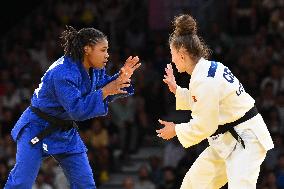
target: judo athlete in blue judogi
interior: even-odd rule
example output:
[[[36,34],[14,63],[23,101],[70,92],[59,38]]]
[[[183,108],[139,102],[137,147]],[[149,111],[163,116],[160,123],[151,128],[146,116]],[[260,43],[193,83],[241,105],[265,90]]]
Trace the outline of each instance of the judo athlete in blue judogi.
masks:
[[[126,61],[120,72],[113,76],[108,76],[105,72],[105,66],[108,59],[108,42],[106,36],[101,32],[93,28],[84,28],[77,32],[73,27],[68,27],[62,34],[64,52],[64,56],[53,63],[44,75],[39,86],[35,91],[31,100],[31,106],[26,109],[18,120],[11,133],[13,138],[17,142],[16,164],[10,173],[4,189],[31,189],[40,168],[43,158],[53,156],[58,162],[62,168],[70,184],[70,189],[96,189],[91,168],[86,153],[87,150],[79,135],[77,128],[74,126],[73,121],[81,121],[100,116],[106,115],[108,111],[108,103],[120,97],[132,95],[134,91],[130,83],[130,78],[133,73],[140,65],[138,57],[129,57]]]

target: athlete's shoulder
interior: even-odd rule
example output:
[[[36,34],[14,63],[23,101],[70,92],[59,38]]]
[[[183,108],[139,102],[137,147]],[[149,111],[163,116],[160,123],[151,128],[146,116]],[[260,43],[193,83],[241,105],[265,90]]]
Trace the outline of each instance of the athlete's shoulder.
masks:
[[[77,63],[73,62],[70,58],[64,56],[62,57],[61,57],[52,64],[48,70],[49,73],[53,75],[53,77],[57,78],[68,77],[76,77],[80,72]]]
[[[196,65],[193,71],[192,76],[192,77],[197,79],[198,80],[207,80],[209,76],[209,78],[214,78],[218,69],[218,62],[207,60],[203,58],[201,58]]]
[[[222,63],[212,60],[207,60],[203,58],[201,58],[197,64],[193,73],[194,75],[192,80],[190,81],[196,85],[206,85],[204,86],[212,85],[216,86],[220,81],[220,76],[224,66]]]
[[[208,61],[210,60],[205,60],[203,64],[204,66],[203,71],[204,69],[204,75],[209,78],[216,78],[216,77],[220,71],[220,70],[224,69],[224,65],[220,62],[212,60]]]
[[[63,65],[64,59],[64,57],[60,57],[60,58],[53,62],[50,66],[46,72],[46,73],[53,72],[57,69],[62,65]]]

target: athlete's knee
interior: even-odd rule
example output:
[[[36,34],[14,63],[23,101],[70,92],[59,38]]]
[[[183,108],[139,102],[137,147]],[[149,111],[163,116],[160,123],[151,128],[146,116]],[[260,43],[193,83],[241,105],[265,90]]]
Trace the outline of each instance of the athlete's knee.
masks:
[[[6,184],[4,188],[7,189],[31,189],[34,182],[36,178],[37,173],[38,172],[31,169],[29,170],[26,168],[25,167],[23,168],[22,164],[17,163],[13,169],[11,171],[8,177]]]
[[[241,188],[252,189],[256,188],[256,181],[252,180],[251,180],[248,178],[242,178],[244,179],[234,180],[232,182],[232,180],[228,182],[228,189],[237,189]]]
[[[10,175],[8,178],[7,182],[4,188],[5,189],[31,189],[32,187],[32,185],[34,181],[28,178],[22,177],[16,177],[16,178]]]
[[[180,189],[192,189],[193,188],[193,184],[191,176],[190,171],[188,171],[185,176],[182,182],[181,187]]]
[[[85,175],[83,176],[81,175],[77,177],[69,178],[68,179],[70,183],[70,188],[73,189],[96,189],[96,185],[92,174],[87,176]]]

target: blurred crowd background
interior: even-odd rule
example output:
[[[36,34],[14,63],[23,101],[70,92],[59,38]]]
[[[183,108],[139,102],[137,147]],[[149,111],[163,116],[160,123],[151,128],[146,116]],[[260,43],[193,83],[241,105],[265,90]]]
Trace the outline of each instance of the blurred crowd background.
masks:
[[[32,93],[38,86],[40,79],[49,66],[58,58],[63,55],[63,50],[60,46],[59,36],[67,24],[79,29],[86,27],[95,27],[107,34],[110,46],[110,60],[107,66],[108,72],[112,74],[116,73],[129,55],[139,55],[142,65],[134,75],[133,80],[135,88],[135,95],[110,104],[110,112],[106,117],[80,122],[80,133],[88,148],[88,156],[93,169],[96,182],[99,187],[110,180],[109,175],[117,171],[123,162],[127,162],[130,156],[138,152],[141,147],[151,145],[156,142],[164,146],[164,153],[151,156],[146,164],[139,168],[137,182],[130,177],[125,178],[122,187],[126,189],[178,189],[183,177],[201,151],[207,146],[206,141],[189,149],[184,149],[176,139],[169,141],[161,141],[156,137],[155,129],[159,128],[158,119],[174,120],[175,100],[162,81],[165,65],[171,61],[167,39],[171,30],[171,21],[175,15],[182,13],[191,13],[197,20],[200,34],[213,52],[211,59],[222,62],[229,67],[242,83],[245,88],[256,100],[257,107],[262,114],[275,143],[275,148],[269,151],[264,163],[261,168],[261,172],[258,182],[258,189],[284,189],[284,149],[283,145],[284,131],[284,0],[129,0],[46,0],[38,3],[2,33],[0,40],[1,45],[0,54],[0,188],[3,188],[8,174],[15,162],[16,147],[10,136],[10,132],[20,115],[29,104]],[[52,158],[47,158],[43,163],[33,189],[63,189],[68,188],[63,172]],[[185,74],[178,74],[176,78],[179,85],[187,88],[190,77]],[[186,122],[190,119],[190,112],[183,111]]]

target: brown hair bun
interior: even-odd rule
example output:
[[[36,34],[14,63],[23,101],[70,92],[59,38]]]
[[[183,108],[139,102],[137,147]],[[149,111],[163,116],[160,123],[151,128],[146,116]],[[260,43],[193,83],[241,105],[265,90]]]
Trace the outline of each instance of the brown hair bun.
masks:
[[[197,26],[196,22],[194,18],[187,14],[183,14],[176,17],[175,18],[173,22],[174,28],[175,28],[173,34],[177,36],[190,35],[196,35],[197,33]]]

